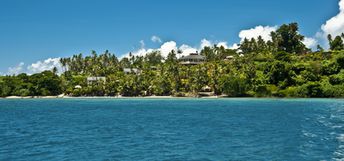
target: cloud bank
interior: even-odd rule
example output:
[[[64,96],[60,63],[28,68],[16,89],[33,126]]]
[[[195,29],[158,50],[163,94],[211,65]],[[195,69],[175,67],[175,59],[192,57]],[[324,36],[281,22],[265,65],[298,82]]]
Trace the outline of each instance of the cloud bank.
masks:
[[[272,40],[271,36],[271,32],[273,32],[277,30],[278,28],[278,26],[262,26],[260,25],[253,28],[245,30],[240,31],[239,35],[240,41],[241,42],[243,42],[245,38],[249,39],[253,38],[257,39],[260,35],[264,41],[270,41]],[[309,37],[305,37],[304,41],[303,42],[307,48],[311,48],[312,49],[316,48],[318,41],[314,38]]]
[[[304,44],[307,48],[314,49],[316,48],[318,44],[318,40],[317,40],[314,38],[305,37],[303,41]]]
[[[9,67],[8,70],[7,75],[17,75],[23,72],[23,68],[25,64],[23,63],[25,62],[20,62],[19,64],[14,67]]]
[[[49,58],[43,61],[39,61],[28,66],[27,69],[27,73],[31,74],[36,73],[43,72],[41,71],[52,70],[55,66],[60,72],[62,71],[62,67],[59,61],[61,59],[59,58]]]
[[[147,49],[143,46],[139,49],[135,51],[128,53],[125,54],[120,57],[120,59],[125,58],[123,57],[128,57],[130,54],[134,56],[143,56],[148,53],[155,51],[159,51],[163,57],[167,57],[169,53],[173,50],[176,52],[178,51],[182,51],[181,56],[185,56],[191,54],[189,53],[194,53],[199,52],[205,47],[211,47],[215,45],[219,46],[223,46],[226,49],[237,49],[238,47],[237,43],[230,46],[229,47],[228,42],[224,41],[213,41],[205,39],[202,39],[199,44],[200,45],[193,46],[186,44],[178,45],[176,41],[169,41],[165,42],[158,48],[152,49],[154,48],[149,48]]]
[[[325,22],[321,27],[321,31],[320,31],[317,33],[316,33],[315,37],[321,45],[325,47],[325,48],[329,48],[327,37],[328,34],[330,34],[334,37],[342,34],[343,32],[344,34],[344,0],[340,0],[339,3],[339,13]]]
[[[25,67],[25,66],[24,62],[22,62],[17,65],[13,67],[8,68],[8,72],[3,75],[17,75],[22,73],[26,73],[30,75],[33,74],[42,72],[48,70],[52,70],[55,66],[58,70],[59,75],[62,71],[62,66],[59,61],[61,59],[59,58],[48,58],[48,59],[41,61],[37,61],[36,63],[32,63],[32,64]]]
[[[335,36],[339,35],[344,32],[344,0],[340,0],[339,5],[339,12],[338,14],[327,21],[326,22],[326,23],[321,26],[321,29],[324,35],[327,36],[329,34],[333,35],[331,36]]]
[[[262,25],[246,30],[244,30],[240,31],[239,36],[241,43],[245,38],[249,39],[254,38],[258,38],[260,36],[266,41],[272,40],[271,39],[271,32],[275,31],[277,30],[277,26],[260,26]]]

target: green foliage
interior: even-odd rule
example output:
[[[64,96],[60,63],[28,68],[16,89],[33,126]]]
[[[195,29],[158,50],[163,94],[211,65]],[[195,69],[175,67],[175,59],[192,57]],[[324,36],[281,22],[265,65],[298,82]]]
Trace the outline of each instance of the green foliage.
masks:
[[[318,82],[309,82],[301,86],[301,90],[305,92],[306,94],[306,96],[311,97],[316,97],[318,98],[323,96],[323,92],[321,86],[322,85]]]
[[[207,62],[221,61],[227,57],[227,56],[231,56],[236,55],[236,52],[238,51],[231,49],[227,49],[222,46],[213,45],[215,46],[211,47],[206,46],[203,50],[202,48],[200,55],[206,56],[205,57]]]
[[[344,84],[344,71],[343,71],[339,73],[334,75],[329,76],[329,83],[333,85],[337,85]]]
[[[344,52],[340,52],[336,57],[336,62],[338,65],[340,69],[344,69]]]
[[[156,66],[160,64],[162,62],[163,58],[160,52],[156,51],[149,53],[145,56],[144,60],[145,58],[145,60],[149,65]]]
[[[341,36],[336,36],[334,40],[332,40],[332,37],[329,33],[328,37],[329,45],[330,45],[330,49],[334,51],[335,50],[339,50],[337,51],[342,50],[344,49],[344,44]]]
[[[293,74],[291,69],[291,65],[288,63],[280,61],[275,61],[268,64],[267,65],[264,72],[269,78],[269,82],[270,84],[279,85],[287,85],[291,84],[291,79]],[[286,83],[288,84],[285,84]]]
[[[240,97],[247,96],[248,88],[249,90],[249,85],[247,84],[247,80],[243,75],[239,75],[231,74],[232,75],[227,75],[221,79],[222,91],[229,96],[234,97]]]
[[[274,96],[278,88],[276,86],[272,85],[262,84],[264,85],[260,85],[256,86],[255,90],[254,91],[254,96],[259,97],[271,97],[273,94]]]
[[[274,56],[275,60],[283,61],[286,62],[290,62],[291,60],[291,54],[288,53],[284,51],[281,51],[277,52]]]
[[[329,75],[337,74],[339,72],[339,68],[340,68],[337,62],[329,61],[330,60],[326,60],[322,62],[321,74],[324,75],[328,76]]]
[[[333,98],[343,98],[344,96],[344,85],[340,84],[342,85],[328,85],[323,87],[323,91],[324,97]]]
[[[264,53],[268,53],[276,51],[275,45],[270,41],[267,41],[267,42],[260,36],[259,35],[257,39],[253,38],[249,39],[245,38],[242,43],[241,43],[239,48],[242,52],[242,53],[246,54],[250,54],[255,53],[253,54]]]
[[[284,51],[290,53],[304,53],[308,50],[302,42],[304,40],[304,36],[303,36],[298,32],[299,28],[297,23],[292,23],[290,24],[285,24],[281,26],[280,27],[276,32],[272,32],[271,34],[273,42],[275,42],[275,43],[277,46],[278,51]]]
[[[44,71],[44,72],[36,74],[29,76],[25,74],[21,74],[17,76],[5,76],[0,83],[0,96],[3,97],[14,95],[15,96],[43,96],[58,95],[62,93],[62,83],[61,78],[52,71]]]
[[[11,93],[11,89],[7,84],[3,83],[1,83],[0,86],[0,97],[5,97],[10,95]]]
[[[165,76],[161,76],[163,77],[158,77],[152,81],[152,83],[151,90],[153,95],[162,96],[167,96],[172,94],[172,87],[168,80]]]

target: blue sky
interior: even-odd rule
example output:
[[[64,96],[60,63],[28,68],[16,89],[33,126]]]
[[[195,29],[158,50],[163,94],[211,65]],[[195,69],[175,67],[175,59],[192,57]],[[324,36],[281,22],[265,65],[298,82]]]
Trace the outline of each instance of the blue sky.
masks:
[[[99,53],[107,49],[119,56],[131,51],[136,51],[142,47],[140,41],[145,43],[144,48],[159,48],[164,42],[173,41],[179,46],[185,44],[194,47],[199,46],[202,39],[217,42],[225,42],[229,45],[240,42],[239,32],[243,30],[253,28],[259,25],[266,26],[274,26],[291,22],[299,22],[301,33],[309,37],[314,37],[316,33],[321,31],[321,26],[339,13],[338,0],[290,0],[286,1],[278,0],[178,0],[77,0],[0,0],[0,73],[6,74],[9,68],[13,69],[21,63],[22,71],[32,64],[49,58],[66,57],[78,53],[88,54],[91,50],[95,50]],[[159,37],[163,42],[154,42],[150,40],[154,35]]]

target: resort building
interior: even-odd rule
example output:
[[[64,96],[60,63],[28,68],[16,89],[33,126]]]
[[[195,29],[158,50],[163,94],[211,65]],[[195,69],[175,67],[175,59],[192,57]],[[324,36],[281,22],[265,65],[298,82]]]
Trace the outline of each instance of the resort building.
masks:
[[[125,74],[135,74],[139,75],[141,72],[139,69],[135,68],[124,68],[123,71]]]
[[[225,56],[227,57],[223,60],[227,61],[235,59],[234,58],[234,56]]]
[[[93,83],[97,83],[101,81],[104,83],[106,82],[106,77],[88,77],[87,79],[87,83],[88,85],[92,85]]]
[[[204,63],[206,59],[205,56],[203,56],[197,53],[191,53],[191,54],[187,56],[183,56],[183,57],[179,59],[180,63],[180,64],[185,65],[196,65]]]

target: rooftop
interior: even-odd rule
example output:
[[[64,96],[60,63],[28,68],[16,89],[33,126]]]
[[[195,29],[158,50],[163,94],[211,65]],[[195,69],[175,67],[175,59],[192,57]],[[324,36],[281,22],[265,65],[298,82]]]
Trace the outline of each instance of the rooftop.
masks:
[[[183,56],[183,57],[179,59],[181,64],[186,65],[193,65],[202,64],[205,60],[206,59],[205,56],[200,55],[197,53],[192,53],[187,56]]]
[[[136,68],[125,68],[124,67],[123,72],[127,74],[132,73],[139,74],[140,72],[140,70]]]
[[[106,80],[106,77],[87,77],[87,81],[93,81],[104,80],[102,81]]]
[[[205,56],[200,55],[196,53],[192,53],[187,56],[184,56],[178,60],[187,60],[191,59],[198,60],[203,60],[204,61],[205,60]]]

